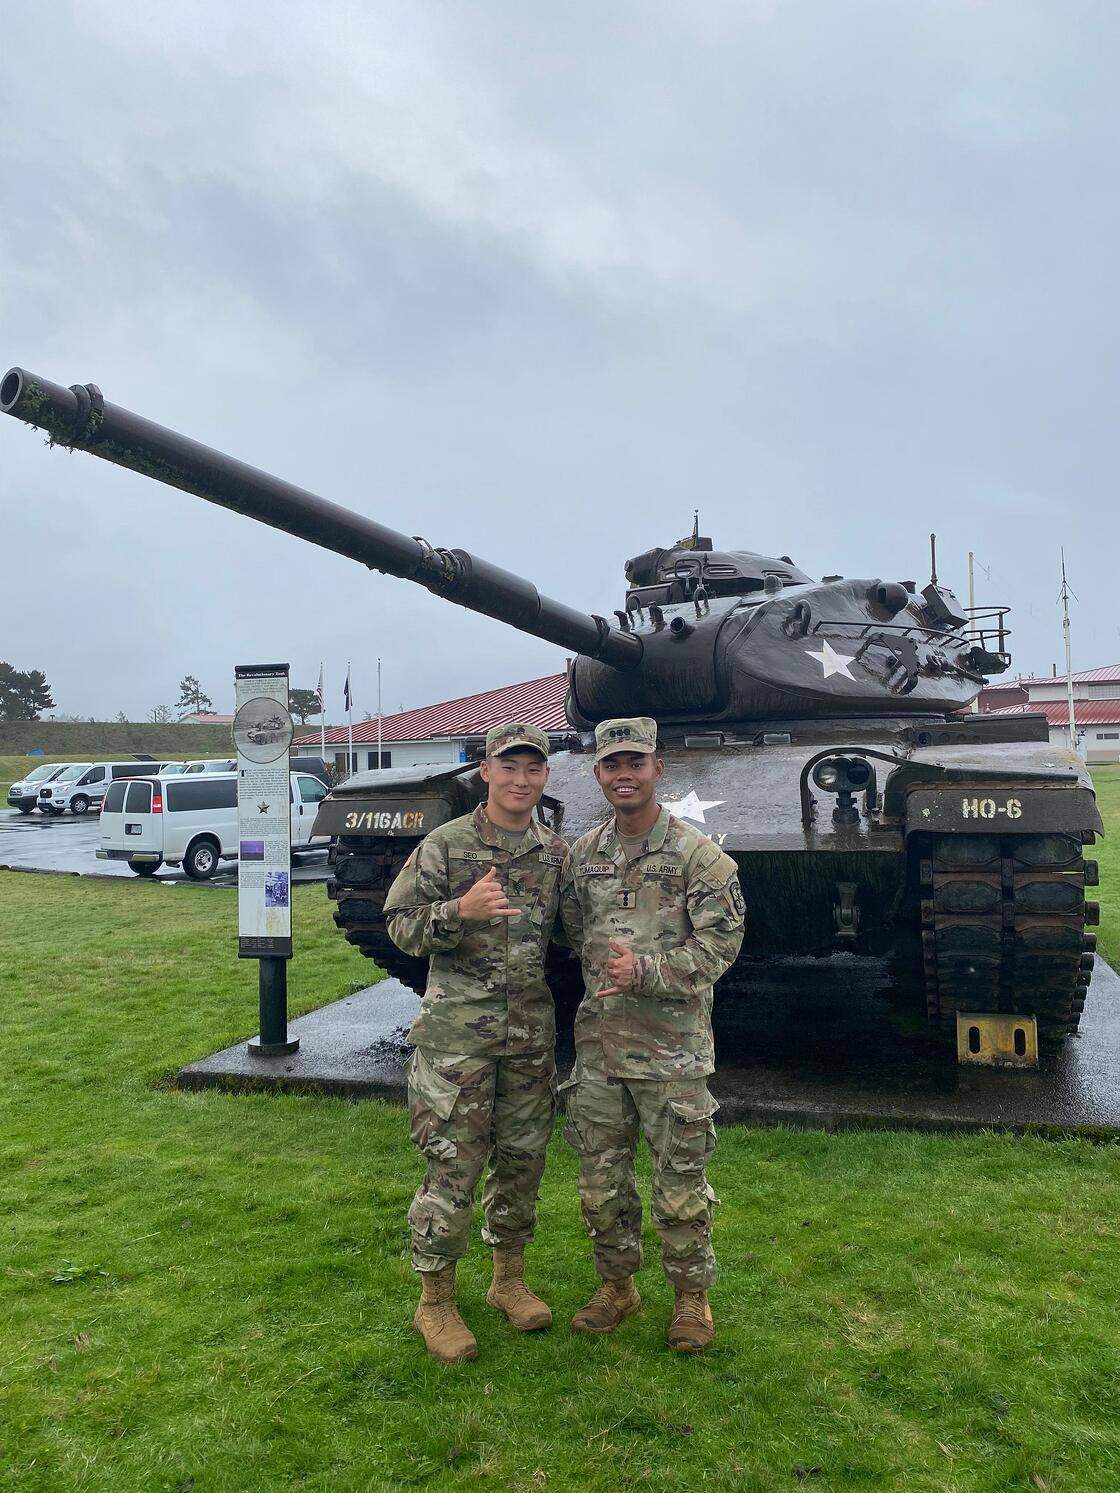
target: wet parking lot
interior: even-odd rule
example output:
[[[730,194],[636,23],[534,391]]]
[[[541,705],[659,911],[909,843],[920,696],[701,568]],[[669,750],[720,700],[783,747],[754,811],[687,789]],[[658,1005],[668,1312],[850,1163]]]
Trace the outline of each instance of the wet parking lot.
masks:
[[[0,811],[0,869],[47,872],[71,875],[121,877],[131,881],[139,880],[123,861],[99,861],[95,855],[99,844],[99,816],[93,812],[79,818],[68,813],[58,817],[45,816],[37,810],[28,815],[6,808]],[[293,869],[293,882],[324,882],[328,877],[326,852],[324,848],[297,854]],[[162,866],[154,879],[158,882],[192,885],[235,886],[237,881],[236,861],[226,861],[208,883],[194,883],[180,869]]]

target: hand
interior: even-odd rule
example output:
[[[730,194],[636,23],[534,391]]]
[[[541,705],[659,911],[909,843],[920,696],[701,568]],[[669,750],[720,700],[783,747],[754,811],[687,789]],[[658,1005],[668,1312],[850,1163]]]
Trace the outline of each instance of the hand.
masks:
[[[495,917],[518,918],[521,910],[510,907],[505,893],[497,877],[497,869],[492,865],[485,875],[477,881],[458,901],[459,916],[466,921],[487,921]]]
[[[635,957],[632,951],[613,938],[608,941],[613,954],[608,956],[607,967],[608,978],[613,982],[610,987],[597,991],[597,997],[602,998],[623,993],[632,986],[635,972]]]

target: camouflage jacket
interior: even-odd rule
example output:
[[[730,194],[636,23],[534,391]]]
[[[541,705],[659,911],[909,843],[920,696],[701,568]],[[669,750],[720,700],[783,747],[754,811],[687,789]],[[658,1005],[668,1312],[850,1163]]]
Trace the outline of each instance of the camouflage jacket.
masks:
[[[586,993],[576,1016],[576,1051],[581,1068],[614,1077],[663,1079],[707,1075],[714,1070],[714,1048],[711,1025],[712,985],[736,959],[743,940],[744,904],[734,862],[697,829],[662,808],[642,854],[627,862],[612,820],[578,839],[568,853],[562,881],[560,910],[566,934],[581,960]],[[622,994],[599,998],[595,992],[612,984],[606,972],[610,937],[632,949],[636,957],[634,985]]]
[[[389,934],[400,949],[413,956],[430,956],[429,976],[421,1009],[408,1035],[411,1042],[458,1056],[516,1055],[551,1049],[555,1038],[555,1005],[545,980],[544,961],[556,914],[565,841],[534,819],[521,839],[492,825],[482,805],[472,813],[435,828],[414,851],[391,887],[384,907]],[[510,905],[521,909],[520,918],[495,918],[485,922],[461,920],[456,901],[494,865]]]

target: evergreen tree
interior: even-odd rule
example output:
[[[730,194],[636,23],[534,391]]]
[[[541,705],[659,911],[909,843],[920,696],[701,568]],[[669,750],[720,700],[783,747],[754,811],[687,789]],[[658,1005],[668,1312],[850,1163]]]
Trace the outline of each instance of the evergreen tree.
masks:
[[[199,679],[195,676],[189,674],[180,682],[180,697],[176,704],[181,719],[188,715],[213,710],[213,703],[209,696],[203,691]]]
[[[19,671],[7,662],[0,662],[0,720],[38,720],[43,709],[53,709],[55,705],[46,676],[41,670]]]

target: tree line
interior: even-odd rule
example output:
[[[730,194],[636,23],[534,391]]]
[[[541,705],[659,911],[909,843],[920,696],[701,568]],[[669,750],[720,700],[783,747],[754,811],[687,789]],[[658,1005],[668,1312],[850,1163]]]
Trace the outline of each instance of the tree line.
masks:
[[[0,721],[35,721],[41,719],[41,712],[56,708],[50,686],[43,671],[36,669],[21,671],[6,662],[0,662]],[[188,673],[180,682],[180,694],[175,706],[157,705],[149,712],[148,719],[154,724],[166,724],[184,720],[188,715],[214,711],[213,702],[202,686],[198,677]],[[292,688],[289,695],[290,712],[305,726],[309,717],[319,712],[319,698],[316,690]],[[122,710],[115,717],[119,723],[128,719]]]

